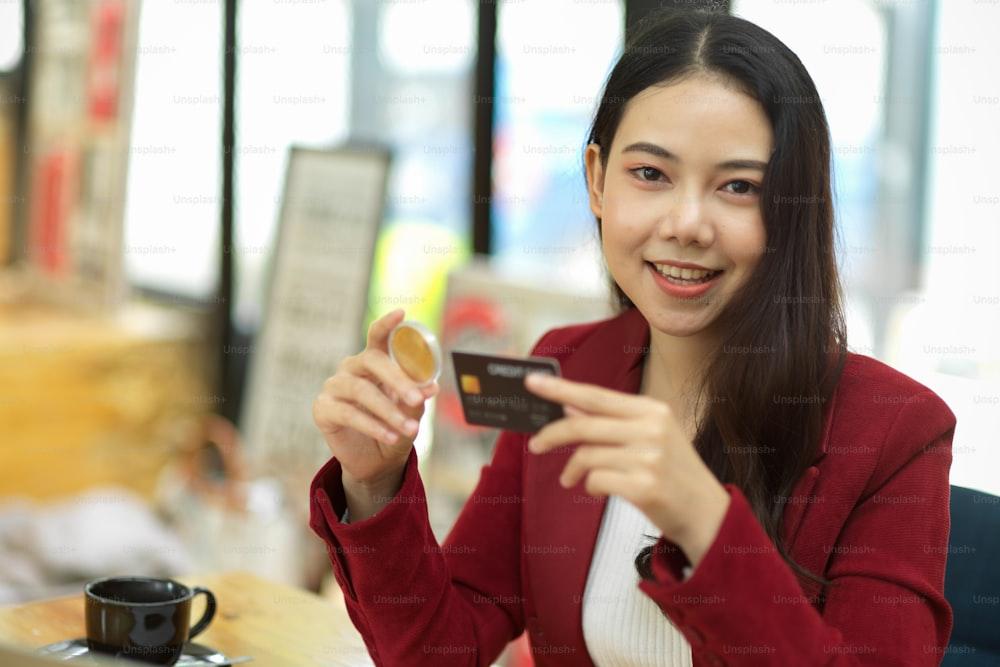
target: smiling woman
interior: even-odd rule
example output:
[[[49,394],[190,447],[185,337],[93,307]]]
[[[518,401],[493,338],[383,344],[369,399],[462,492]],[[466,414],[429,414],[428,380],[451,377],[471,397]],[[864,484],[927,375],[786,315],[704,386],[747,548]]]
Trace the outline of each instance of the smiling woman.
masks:
[[[552,329],[531,350],[558,359],[562,378],[525,379],[527,390],[565,407],[565,417],[548,423],[531,437],[507,429],[445,542],[439,546],[428,523],[426,499],[406,418],[422,411],[419,392],[407,407],[390,398],[415,390],[387,361],[384,338],[402,314],[388,314],[373,325],[366,350],[345,360],[314,403],[314,418],[334,456],[312,482],[311,527],[324,539],[352,617],[378,664],[489,665],[508,642],[527,631],[536,665],[628,666],[938,664],[951,632],[952,614],[942,590],[948,542],[948,473],[956,417],[930,389],[870,357],[848,352],[835,257],[828,126],[812,80],[794,53],[758,25],[719,12],[673,11],[653,15],[628,41],[603,90],[584,154],[588,195],[620,312],[609,319]]]
[[[818,441],[825,400],[831,395],[846,353],[846,334],[833,246],[829,132],[817,91],[798,58],[771,34],[744,20],[691,12],[649,24],[635,36],[608,81],[593,123],[584,157],[591,208],[596,217],[615,296],[623,309],[637,307],[653,327],[642,391],[672,404],[684,423],[696,424],[695,445],[719,480],[741,485],[761,522],[784,555],[779,529],[783,507],[773,499],[786,497],[807,466]],[[751,457],[731,442],[769,443],[775,454]],[[791,408],[773,401],[773,396],[815,396],[818,400]],[[648,548],[636,561],[645,578],[650,576]],[[746,349],[769,350],[770,354],[733,354]]]

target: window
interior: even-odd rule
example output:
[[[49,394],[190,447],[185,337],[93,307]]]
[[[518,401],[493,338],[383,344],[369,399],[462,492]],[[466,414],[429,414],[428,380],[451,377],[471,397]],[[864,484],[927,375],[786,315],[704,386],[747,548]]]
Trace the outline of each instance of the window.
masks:
[[[1000,467],[1000,451],[993,446],[991,434],[1000,430],[1000,343],[996,334],[1000,327],[1000,235],[998,231],[1000,195],[992,159],[1000,152],[1000,135],[995,131],[1000,101],[1000,88],[996,75],[1000,59],[995,32],[996,4],[940,2],[937,6],[936,36],[930,49],[934,57],[927,192],[919,194],[927,206],[927,230],[921,245],[923,289],[913,303],[894,320],[894,365],[936,390],[958,416],[952,450],[951,483],[1000,495],[1000,482],[995,473]]]
[[[548,0],[544,2],[500,2],[497,37],[496,89],[491,247],[500,266],[531,272],[545,271],[547,279],[599,294],[607,290],[595,219],[588,207],[582,158],[589,128],[604,82],[620,52],[624,36],[624,8],[621,2],[582,3],[569,0]]]
[[[356,3],[355,43],[374,44],[374,49],[357,50],[353,78],[352,136],[388,143],[393,152],[383,230],[376,244],[368,322],[399,306],[406,309],[407,316],[435,328],[441,317],[447,272],[466,261],[470,253],[470,221],[473,163],[472,138],[473,75],[476,58],[476,4],[471,0],[427,0],[423,2]]]
[[[125,268],[128,279],[136,285],[199,299],[212,297],[217,285],[220,205],[222,92],[223,8],[219,0],[203,2],[142,2],[138,41],[125,216]]]
[[[350,104],[349,78],[352,48],[351,8],[345,0],[318,3],[242,2],[238,10],[236,117],[234,242],[235,303],[234,318],[237,325],[246,330],[256,329],[265,293],[268,259],[273,253],[289,146],[325,147],[341,141],[347,136]]]
[[[22,1],[14,1],[0,2],[0,74],[17,68],[23,56],[24,46],[23,41],[24,21]]]

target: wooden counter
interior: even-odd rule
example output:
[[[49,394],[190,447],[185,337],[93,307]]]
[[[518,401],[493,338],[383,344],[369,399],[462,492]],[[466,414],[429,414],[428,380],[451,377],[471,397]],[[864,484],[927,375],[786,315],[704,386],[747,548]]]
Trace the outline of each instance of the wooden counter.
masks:
[[[48,306],[0,304],[0,422],[5,430],[0,442],[0,498],[17,495],[39,500],[59,499],[98,485],[124,486],[151,500],[161,469],[200,427],[200,416],[217,407],[209,389],[208,355],[204,341],[204,325],[197,317],[174,308],[129,305],[114,317],[97,317]]]

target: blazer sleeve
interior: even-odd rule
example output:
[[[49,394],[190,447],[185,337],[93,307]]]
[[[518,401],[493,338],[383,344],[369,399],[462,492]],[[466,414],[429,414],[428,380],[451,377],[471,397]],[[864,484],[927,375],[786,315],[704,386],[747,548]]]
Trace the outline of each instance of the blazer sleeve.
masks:
[[[781,558],[738,486],[725,484],[732,500],[712,545],[687,580],[682,579],[681,568],[688,560],[678,548],[661,537],[651,563],[654,580],[638,582],[639,588],[655,601],[688,640],[698,663],[713,665],[863,665],[898,666],[939,665],[952,628],[952,611],[943,593],[949,534],[949,476],[955,416],[942,400],[929,390],[911,396],[893,419],[865,494],[857,501],[832,548],[824,577],[831,580],[819,609],[811,604],[791,567]]]
[[[413,449],[407,461],[400,490],[386,507],[368,519],[343,525],[339,520],[346,506],[339,462],[334,457],[317,473],[311,485],[310,527],[325,542],[336,580],[344,592],[348,612],[376,665],[490,665],[509,642],[521,634],[525,625],[520,580],[522,465],[526,438],[522,434],[501,431],[490,463],[482,468],[480,479],[444,543],[439,545],[429,525],[426,496]],[[537,342],[533,354],[549,334]]]

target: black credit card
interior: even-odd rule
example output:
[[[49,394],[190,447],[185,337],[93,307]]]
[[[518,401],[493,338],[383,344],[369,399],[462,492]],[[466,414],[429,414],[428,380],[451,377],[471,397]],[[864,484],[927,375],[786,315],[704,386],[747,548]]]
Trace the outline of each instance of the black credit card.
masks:
[[[456,383],[460,396],[466,423],[519,432],[534,433],[550,422],[565,417],[562,405],[533,394],[524,385],[524,376],[532,372],[541,372],[559,376],[560,368],[558,360],[548,357],[511,357],[486,355],[456,351],[451,351],[456,377]]]

